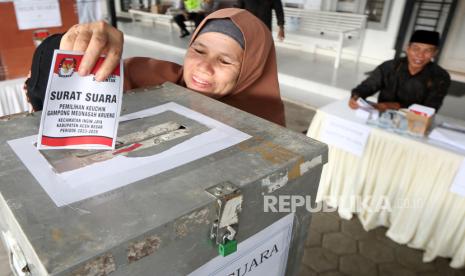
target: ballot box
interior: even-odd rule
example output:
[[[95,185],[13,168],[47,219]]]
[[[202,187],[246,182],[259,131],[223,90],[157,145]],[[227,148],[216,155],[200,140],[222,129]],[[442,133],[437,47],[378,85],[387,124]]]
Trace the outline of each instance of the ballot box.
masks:
[[[285,275],[297,275],[312,214],[310,207],[315,198],[322,168],[327,161],[327,149],[326,145],[227,105],[170,83],[160,86],[124,94],[116,148],[112,151],[86,150],[36,150],[36,136],[39,130],[40,113],[0,121],[0,221],[1,237],[10,257],[10,264],[17,275]],[[81,122],[64,122],[65,126],[81,128]]]

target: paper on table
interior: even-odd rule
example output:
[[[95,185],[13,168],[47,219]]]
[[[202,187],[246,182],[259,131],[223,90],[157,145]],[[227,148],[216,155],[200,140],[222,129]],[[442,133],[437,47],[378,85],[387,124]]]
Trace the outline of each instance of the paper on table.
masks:
[[[358,156],[362,156],[364,151],[365,146],[371,131],[371,128],[365,125],[358,123],[353,122],[336,117],[337,116],[328,115],[322,128],[321,136],[320,137],[323,142],[344,150]]]
[[[357,117],[362,119],[366,121],[372,119],[370,120],[374,120],[378,119],[379,115],[379,111],[375,108],[370,103],[366,101],[361,98],[359,98],[358,100],[357,98],[357,103],[359,106],[355,113]]]
[[[358,104],[360,108],[369,109],[375,109],[370,103],[365,100],[361,98],[358,98],[357,100],[357,104]]]
[[[218,256],[188,275],[189,276],[199,276],[236,275],[259,276],[263,275],[272,276],[284,276],[285,272],[290,241],[291,240],[294,215],[291,213],[244,241],[238,244],[238,250],[234,253],[225,257]]]
[[[463,133],[440,127],[435,127],[428,137],[430,139],[442,142],[443,143],[465,150],[465,133]]]
[[[450,190],[450,191],[459,195],[465,197],[465,159],[464,159],[455,177],[451,187]]]
[[[57,206],[61,206],[85,199],[126,185],[177,167],[232,146],[245,140],[251,136],[206,116],[173,102],[120,117],[121,121],[155,115],[167,111],[172,111],[208,126],[210,130],[194,137],[161,153],[145,157],[132,157],[118,156],[108,160],[81,168],[61,173],[55,173],[50,164],[34,145],[36,135],[8,141],[13,150],[53,200]]]
[[[454,130],[460,132],[465,133],[465,127],[460,125],[450,123],[446,122],[442,122],[440,125],[440,127],[447,129]]]

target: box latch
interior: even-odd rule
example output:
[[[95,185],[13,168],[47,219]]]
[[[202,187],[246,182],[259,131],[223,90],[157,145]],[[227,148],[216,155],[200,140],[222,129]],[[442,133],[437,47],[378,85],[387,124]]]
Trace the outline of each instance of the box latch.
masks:
[[[239,187],[229,182],[223,182],[207,189],[205,191],[217,199],[217,216],[211,227],[210,234],[210,238],[218,248],[219,254],[222,256],[226,256],[237,251],[237,242],[235,238],[238,230],[239,222],[239,214],[241,211],[243,196]]]
[[[23,252],[16,241],[13,237],[9,231],[5,232],[2,231],[2,238],[6,247],[7,252],[8,252],[10,267],[15,276],[22,276],[31,275],[28,264]]]

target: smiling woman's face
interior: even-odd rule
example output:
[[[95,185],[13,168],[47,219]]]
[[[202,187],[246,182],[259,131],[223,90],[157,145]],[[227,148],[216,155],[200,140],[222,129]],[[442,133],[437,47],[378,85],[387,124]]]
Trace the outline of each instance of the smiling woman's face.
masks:
[[[242,64],[243,50],[237,42],[229,36],[216,32],[207,32],[198,36],[188,49],[184,61],[184,65],[183,78],[188,88],[214,98],[219,98],[229,94],[236,85]]]

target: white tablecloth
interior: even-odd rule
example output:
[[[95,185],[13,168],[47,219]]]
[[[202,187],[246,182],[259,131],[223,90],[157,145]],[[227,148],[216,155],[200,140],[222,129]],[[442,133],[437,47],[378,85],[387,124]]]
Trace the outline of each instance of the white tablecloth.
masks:
[[[25,79],[26,78],[19,78],[11,80],[0,81],[0,117],[3,116],[22,112],[31,111],[25,95],[22,89]]]
[[[369,230],[379,226],[385,226],[389,228],[386,235],[398,243],[425,250],[423,258],[425,262],[432,261],[436,256],[452,257],[451,266],[456,268],[465,266],[465,198],[449,191],[452,182],[465,156],[465,152],[424,138],[414,138],[403,136],[384,130],[372,127],[363,155],[359,157],[338,148],[329,145],[329,162],[324,166],[316,201],[325,201],[329,206],[337,207],[341,218],[350,219],[356,212],[365,230]],[[356,122],[363,123],[347,105],[347,101],[339,101],[331,104],[317,111],[307,135],[319,140],[326,116],[330,115]],[[445,118],[437,117],[437,121]]]

